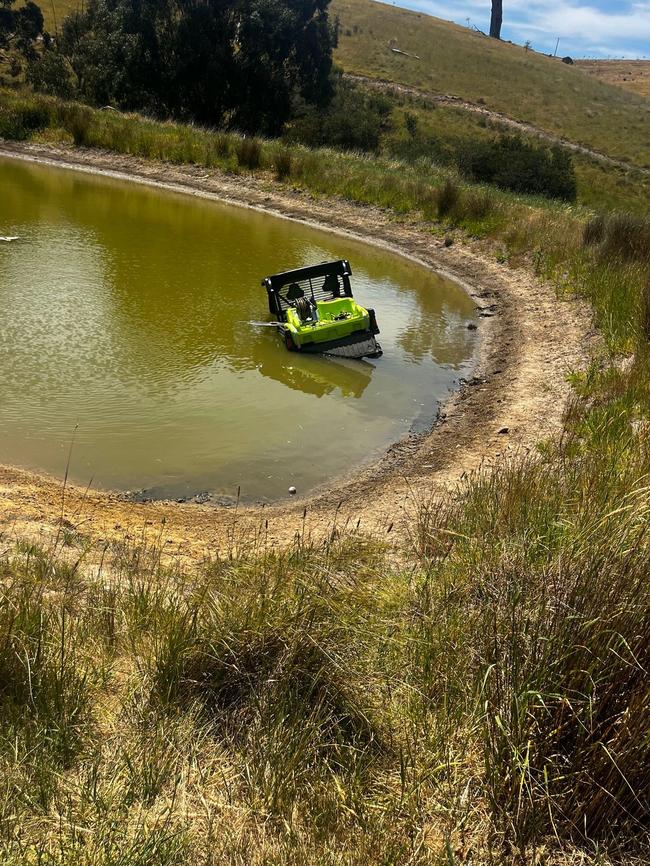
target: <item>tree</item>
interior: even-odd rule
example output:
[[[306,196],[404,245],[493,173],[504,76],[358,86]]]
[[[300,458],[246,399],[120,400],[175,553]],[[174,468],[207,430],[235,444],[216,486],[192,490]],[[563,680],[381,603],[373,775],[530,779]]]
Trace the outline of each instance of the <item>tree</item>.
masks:
[[[326,110],[315,106],[302,107],[298,110],[297,115],[286,127],[285,136],[290,140],[299,141],[313,147],[328,146],[346,150],[360,150],[375,153],[379,147],[381,133],[390,127],[391,103],[381,94],[369,93],[345,81],[338,81],[333,99]]]
[[[327,17],[328,0],[90,0],[85,12],[74,14],[64,22],[62,46],[78,78],[80,94],[94,104],[107,104],[210,125],[226,125],[248,132],[279,134],[297,104],[325,106],[332,97],[331,70],[335,32]]]
[[[43,49],[42,55],[29,62],[26,77],[28,82],[39,92],[65,99],[72,99],[76,94],[71,70],[64,56],[54,48]]]
[[[503,15],[502,10],[502,0],[492,0],[491,5],[490,37],[500,39],[501,35],[502,19]]]
[[[43,15],[38,5],[30,0],[17,9],[14,8],[15,0],[0,0],[0,49],[15,48],[25,57],[30,58],[35,55],[35,42],[43,33]]]

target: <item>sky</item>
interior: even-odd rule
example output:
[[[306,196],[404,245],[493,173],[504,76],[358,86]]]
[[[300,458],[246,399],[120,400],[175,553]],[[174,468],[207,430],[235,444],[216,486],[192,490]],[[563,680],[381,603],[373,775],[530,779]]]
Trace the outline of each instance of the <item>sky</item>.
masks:
[[[553,54],[559,36],[558,56],[601,57],[650,58],[650,0],[547,0],[503,0],[503,21],[502,38],[522,44],[528,39],[535,50]],[[467,25],[468,17],[471,25],[485,32],[489,30],[491,0],[395,0],[395,4]]]

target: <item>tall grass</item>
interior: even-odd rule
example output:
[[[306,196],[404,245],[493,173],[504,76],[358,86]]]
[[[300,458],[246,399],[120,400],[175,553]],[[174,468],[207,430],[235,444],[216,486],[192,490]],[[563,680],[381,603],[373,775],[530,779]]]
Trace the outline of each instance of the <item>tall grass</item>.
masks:
[[[262,159],[262,144],[257,138],[243,138],[236,144],[236,152],[239,165],[254,170],[260,167]]]
[[[275,158],[275,176],[278,181],[283,181],[291,177],[292,169],[292,154],[286,150],[278,152]]]
[[[400,774],[399,741],[413,755],[414,745],[390,719],[390,682],[383,679],[384,669],[395,682],[400,660],[382,623],[394,619],[392,593],[378,606],[375,590],[382,552],[378,545],[352,538],[321,550],[303,543],[280,557],[260,550],[245,560],[213,563],[192,577],[162,569],[151,557],[129,556],[129,567],[121,556],[110,560],[111,581],[78,572],[76,583],[58,587],[57,603],[68,606],[79,653],[92,635],[92,658],[103,674],[92,682],[80,745],[61,773],[52,752],[38,747],[30,756],[34,772],[27,774],[23,750],[15,748],[15,731],[0,740],[3,780],[0,790],[2,862],[118,863],[235,862],[312,862],[321,855],[332,863],[376,859],[381,846],[402,862],[412,853],[418,834],[417,803],[405,800],[407,779],[393,787]],[[32,565],[14,551],[2,564],[13,581],[2,591],[4,607],[25,614],[24,588],[35,579]],[[45,739],[50,719],[66,719],[65,706],[52,695],[41,723]],[[39,802],[36,779],[48,779],[48,802]],[[45,611],[53,587],[48,579],[40,599]],[[2,663],[13,660],[16,648],[3,645]],[[19,737],[31,722],[16,719]],[[327,837],[337,842],[327,857]],[[411,769],[412,785],[423,786]],[[89,664],[77,658],[76,672]]]
[[[124,546],[104,555],[99,573],[87,548],[76,563],[74,545],[54,554],[20,546],[3,555],[1,644],[3,729],[0,841],[3,862],[102,863],[368,863],[553,862],[574,849],[586,863],[641,862],[650,812],[648,723],[650,622],[648,515],[649,439],[638,413],[650,413],[646,357],[622,372],[592,371],[576,385],[579,396],[567,415],[566,436],[536,457],[515,458],[498,473],[483,472],[451,496],[418,506],[414,551],[405,551],[408,567],[378,542],[350,532],[319,547],[302,537],[284,553],[271,552],[260,535],[244,556],[215,560],[189,573],[161,564],[160,550]]]
[[[8,598],[0,609],[0,714],[3,724],[4,735],[14,739],[16,748],[24,748],[26,756],[34,749],[44,748],[51,755],[53,761],[63,766],[73,757],[77,748],[91,689],[91,673],[83,661],[81,650],[83,637],[77,633],[75,619],[71,619],[68,607],[58,596],[61,589],[74,583],[74,576],[62,563],[50,564],[41,553],[28,548],[23,563],[10,578],[13,582]]]
[[[647,356],[627,374],[608,375],[568,414],[566,439],[543,458],[516,459],[497,473],[484,473],[468,485],[462,497],[423,505],[415,538],[419,551],[435,564],[436,573],[455,574],[457,593],[467,621],[467,651],[476,659],[474,684],[480,706],[478,722],[482,742],[486,792],[496,819],[521,853],[539,845],[546,836],[588,844],[598,840],[644,838],[650,813],[650,785],[647,774],[650,746],[647,736],[650,704],[650,589],[647,579],[650,568],[648,529],[650,452],[647,428],[638,424],[639,411],[647,417],[648,403],[641,409],[637,384],[649,382]]]

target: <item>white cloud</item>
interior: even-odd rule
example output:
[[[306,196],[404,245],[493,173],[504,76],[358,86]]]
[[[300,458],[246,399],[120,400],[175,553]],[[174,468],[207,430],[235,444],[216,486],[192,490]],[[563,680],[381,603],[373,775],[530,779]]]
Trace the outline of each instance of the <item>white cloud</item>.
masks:
[[[650,53],[650,2],[643,0],[629,3],[621,2],[605,10],[589,4],[562,0],[550,5],[542,0],[504,0],[504,30],[522,41],[526,39],[548,44],[554,42],[557,37],[581,53],[590,52],[600,55],[637,56]],[[489,26],[490,0],[463,0],[459,3],[451,3],[444,0],[403,0],[403,5],[419,9],[430,14],[462,23],[468,18],[480,29],[486,30]]]
[[[605,39],[632,39],[636,42],[650,41],[650,4],[634,4],[627,13],[609,13],[592,6],[581,5],[577,6],[565,2],[549,7],[541,7],[535,3],[529,4],[528,26],[532,25],[538,31],[589,42]],[[520,21],[519,27],[525,23]]]

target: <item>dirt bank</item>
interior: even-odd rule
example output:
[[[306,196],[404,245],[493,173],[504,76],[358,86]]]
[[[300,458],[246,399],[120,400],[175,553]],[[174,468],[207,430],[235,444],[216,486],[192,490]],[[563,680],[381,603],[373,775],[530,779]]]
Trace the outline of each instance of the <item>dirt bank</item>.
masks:
[[[594,335],[585,304],[557,300],[554,291],[524,271],[500,264],[479,245],[454,244],[448,248],[417,220],[398,220],[389,212],[332,199],[317,198],[266,179],[226,175],[196,167],[179,167],[103,152],[0,142],[0,154],[149,184],[258,209],[342,233],[407,256],[462,283],[482,309],[474,378],[448,401],[440,421],[427,436],[402,440],[390,448],[382,459],[359,474],[301,498],[265,507],[224,508],[163,502],[132,503],[115,494],[62,486],[62,481],[5,466],[0,468],[0,521],[5,535],[46,540],[61,530],[96,541],[121,542],[136,539],[160,539],[170,553],[194,559],[262,538],[269,544],[284,544],[300,532],[319,538],[346,524],[394,538],[410,530],[416,501],[451,485],[483,464],[493,464],[515,450],[533,448],[538,441],[559,429],[569,391],[565,374],[585,362]]]

